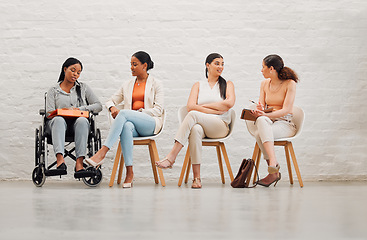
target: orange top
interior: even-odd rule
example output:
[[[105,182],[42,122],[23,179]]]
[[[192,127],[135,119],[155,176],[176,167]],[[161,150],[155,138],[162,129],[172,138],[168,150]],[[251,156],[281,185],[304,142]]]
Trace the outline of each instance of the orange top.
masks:
[[[283,108],[283,104],[285,99],[288,87],[289,81],[294,81],[292,80],[286,80],[276,89],[270,88],[270,83],[271,83],[270,79],[266,79],[268,80],[265,80],[264,88],[265,96],[265,102],[267,105],[267,107],[273,107],[273,110],[279,110]]]
[[[138,84],[139,83],[135,82],[132,95],[132,110],[139,110],[140,108],[144,108],[144,99],[146,82]]]

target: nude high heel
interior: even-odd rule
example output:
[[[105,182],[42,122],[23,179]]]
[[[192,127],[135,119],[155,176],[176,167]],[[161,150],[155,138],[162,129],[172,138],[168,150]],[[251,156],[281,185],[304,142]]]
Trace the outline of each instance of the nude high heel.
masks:
[[[278,163],[275,167],[273,166],[268,166],[268,173],[271,174],[278,173],[280,169],[280,165]]]
[[[98,163],[94,162],[93,160],[89,158],[85,158],[85,161],[90,165],[94,167],[97,167],[103,164],[105,159],[102,160]]]
[[[269,187],[270,185],[274,183],[274,187],[275,187],[277,183],[281,178],[281,174],[279,171],[279,176],[274,180],[271,182],[267,184],[266,184],[260,180],[257,182],[257,184],[265,187]]]

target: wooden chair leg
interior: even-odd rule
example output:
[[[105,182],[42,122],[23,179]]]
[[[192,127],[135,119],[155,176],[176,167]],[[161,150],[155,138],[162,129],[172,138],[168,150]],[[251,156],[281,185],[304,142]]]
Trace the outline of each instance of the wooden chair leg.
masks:
[[[294,151],[293,147],[292,142],[289,142],[289,145],[290,153],[292,157],[293,163],[297,176],[300,186],[301,187],[303,187],[303,183],[299,169],[298,165]]]
[[[288,141],[284,147],[285,148],[285,152],[287,164],[288,171],[290,184],[293,184],[293,178],[291,165],[290,160],[289,151],[288,144],[289,144]]]
[[[152,143],[155,140],[151,140],[148,145],[150,157],[152,169],[154,177],[154,180],[157,185],[159,182],[156,168],[155,163],[154,148],[153,150]]]
[[[259,165],[261,156],[261,151],[257,143],[258,142],[256,142],[253,153],[252,159],[253,159],[255,163],[255,167],[253,181],[253,185],[257,180],[257,173],[256,169],[259,169]]]
[[[224,159],[226,163],[227,169],[230,177],[231,183],[234,179],[233,173],[232,171],[228,156],[225,146],[223,142],[220,142],[221,151],[222,151]]]
[[[187,167],[189,160],[190,156],[189,149],[188,147],[186,153],[182,168],[178,184],[179,188],[182,184],[182,182],[184,177],[185,171]]]
[[[189,159],[185,175],[185,179],[184,182],[186,185],[188,182],[188,181],[190,174],[191,167],[192,167],[191,157],[190,155]]]
[[[124,166],[124,160],[122,152],[121,153],[119,168],[118,177],[117,184],[120,184],[122,180],[122,174]]]
[[[216,145],[217,155],[218,161],[220,172],[222,183],[225,184],[225,180],[224,176],[223,165],[221,156],[220,145],[218,145],[217,147]]]
[[[152,167],[153,171],[155,174],[156,175],[157,170],[158,172],[159,178],[161,182],[161,184],[164,188],[166,186],[165,181],[163,174],[163,173],[162,169],[156,167],[155,163],[159,161],[159,156],[155,140],[152,140],[151,142],[151,146],[153,155],[153,159],[151,156],[152,163]],[[156,183],[158,183],[157,181]]]
[[[110,179],[109,187],[112,187],[113,186],[116,174],[118,165],[119,164],[119,160],[121,152],[121,148],[120,144],[119,144],[116,154],[113,167]]]

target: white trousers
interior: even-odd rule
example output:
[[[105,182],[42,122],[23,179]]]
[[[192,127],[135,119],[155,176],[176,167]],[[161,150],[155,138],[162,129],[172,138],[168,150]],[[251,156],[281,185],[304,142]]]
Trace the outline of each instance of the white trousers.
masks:
[[[189,144],[189,148],[191,159],[192,164],[200,164],[202,157],[202,140],[204,137],[211,138],[222,138],[228,135],[229,131],[229,127],[218,115],[208,114],[196,111],[190,111],[186,116],[181,125],[174,139],[183,145],[184,145],[188,139]]]
[[[267,161],[269,159],[268,154],[265,150],[263,144],[264,143],[269,141],[274,142],[274,140],[287,137],[291,137],[295,135],[296,131],[295,125],[290,121],[280,120],[273,121],[269,118],[265,116],[259,116],[256,121],[255,124],[257,128],[254,135],[259,146],[261,150],[264,155],[264,157]]]

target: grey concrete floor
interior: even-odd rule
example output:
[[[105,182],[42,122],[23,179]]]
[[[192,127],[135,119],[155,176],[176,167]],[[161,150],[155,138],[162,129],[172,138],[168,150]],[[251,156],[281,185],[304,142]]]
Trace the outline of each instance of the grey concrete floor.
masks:
[[[1,218],[0,223],[0,239],[152,239],[367,239],[367,182],[305,182],[305,187],[301,189],[297,182],[292,187],[285,179],[275,187],[266,188],[259,186],[253,189],[233,189],[229,184],[223,185],[218,182],[203,182],[202,190],[192,190],[189,184],[179,188],[176,182],[168,182],[166,188],[149,181],[135,181],[133,189],[123,189],[117,186],[109,188],[106,179],[99,187],[91,188],[78,181],[53,181],[48,179],[42,188],[35,187],[32,182],[18,181],[0,181],[1,198],[0,203]]]

